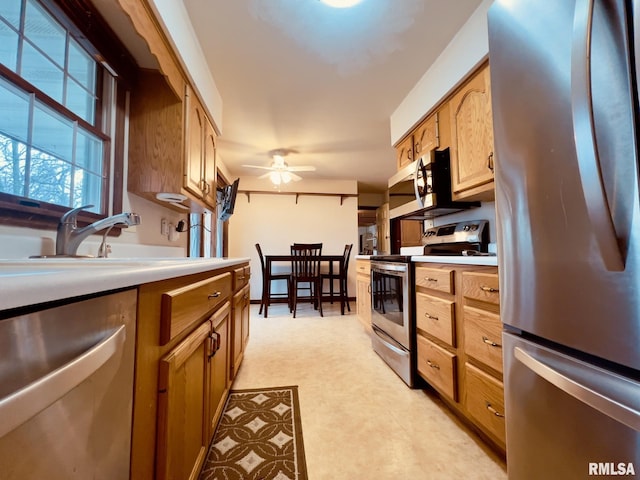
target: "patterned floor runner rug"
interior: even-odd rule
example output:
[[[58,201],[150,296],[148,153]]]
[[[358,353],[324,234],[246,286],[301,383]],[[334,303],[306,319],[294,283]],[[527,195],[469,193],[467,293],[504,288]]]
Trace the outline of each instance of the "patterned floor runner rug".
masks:
[[[307,475],[303,444],[297,386],[231,391],[223,414],[220,420],[201,472],[199,480],[307,480]]]

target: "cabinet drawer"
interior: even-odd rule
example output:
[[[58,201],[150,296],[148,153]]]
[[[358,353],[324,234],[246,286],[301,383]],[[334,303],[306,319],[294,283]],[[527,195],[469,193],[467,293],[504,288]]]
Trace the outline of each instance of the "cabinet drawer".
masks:
[[[250,278],[250,266],[244,266],[238,268],[233,271],[233,291],[235,292],[242,288],[249,282]]]
[[[418,355],[417,369],[420,374],[425,380],[455,401],[457,401],[456,376],[456,367],[455,369],[456,356],[426,339],[420,335],[417,335]]]
[[[200,320],[208,313],[212,311],[228,299],[231,293],[231,274],[229,272],[163,293],[161,299],[160,344],[164,345]]]
[[[500,372],[503,372],[502,361],[502,325],[499,315],[476,308],[464,306],[464,342],[465,352],[471,356]]]
[[[465,406],[470,415],[475,419],[504,446],[505,442],[504,391],[502,382],[499,381],[486,373],[467,363],[465,366],[466,370],[466,393]]]
[[[455,346],[455,319],[454,302],[434,297],[421,293],[416,293],[416,324],[418,328],[436,337],[452,346]]]
[[[366,260],[356,260],[356,270],[357,274],[365,275],[368,276],[370,275],[371,267],[370,261]]]
[[[462,272],[462,283],[463,295],[468,298],[499,305],[499,288],[498,273],[468,272]]]
[[[454,294],[454,269],[446,268],[416,267],[415,272],[416,285],[447,293]]]

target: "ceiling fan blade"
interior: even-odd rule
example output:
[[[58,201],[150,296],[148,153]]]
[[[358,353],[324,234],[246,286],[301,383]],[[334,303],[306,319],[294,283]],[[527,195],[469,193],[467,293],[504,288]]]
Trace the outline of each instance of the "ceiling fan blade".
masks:
[[[254,165],[242,165],[242,167],[251,168],[261,169],[268,170],[273,170],[273,167],[260,166]]]
[[[295,181],[299,181],[302,180],[302,177],[293,173],[289,172],[289,174],[291,178],[291,180]]]
[[[317,167],[311,166],[290,166],[286,168],[288,169],[287,170],[291,172],[296,171],[300,172],[307,171],[315,171]]]

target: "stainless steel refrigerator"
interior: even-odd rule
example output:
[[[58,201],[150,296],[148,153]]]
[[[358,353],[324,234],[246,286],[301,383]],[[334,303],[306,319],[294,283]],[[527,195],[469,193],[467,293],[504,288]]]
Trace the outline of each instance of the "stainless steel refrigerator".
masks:
[[[640,0],[496,0],[489,10],[489,51],[496,158],[496,199],[502,321],[506,324],[503,336],[508,475],[511,480],[552,478],[571,479],[640,476],[640,229],[638,145],[638,97],[640,46]]]

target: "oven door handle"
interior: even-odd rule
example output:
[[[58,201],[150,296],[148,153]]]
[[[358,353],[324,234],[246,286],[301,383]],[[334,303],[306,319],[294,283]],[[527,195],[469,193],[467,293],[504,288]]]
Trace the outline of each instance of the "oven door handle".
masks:
[[[383,266],[375,265],[371,265],[371,271],[377,273],[384,275],[401,277],[406,276],[408,271],[405,265],[387,265]]]
[[[381,341],[389,348],[396,353],[400,355],[407,355],[408,352],[403,348],[395,345],[399,345],[394,339],[385,332],[375,325],[372,325],[372,330]]]

